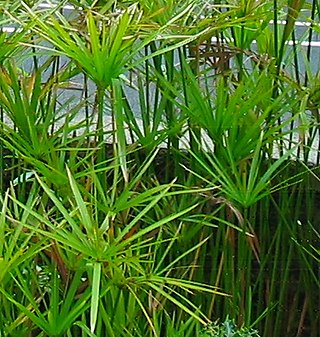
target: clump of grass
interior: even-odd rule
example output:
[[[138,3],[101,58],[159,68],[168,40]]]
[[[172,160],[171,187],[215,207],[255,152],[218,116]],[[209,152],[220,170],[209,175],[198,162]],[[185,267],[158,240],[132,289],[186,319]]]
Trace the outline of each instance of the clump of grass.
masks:
[[[315,170],[306,169],[300,160],[310,160],[319,130],[317,95],[319,76],[312,73],[310,42],[304,58],[301,43],[304,36],[312,37],[319,8],[317,1],[310,4],[303,1],[228,1],[211,4],[200,1],[73,1],[43,7],[39,1],[3,3],[0,12],[0,23],[17,28],[11,32],[1,31],[0,72],[0,208],[0,335],[69,336],[198,336],[258,336],[257,332],[247,327],[256,326],[262,337],[307,334],[313,337],[318,335],[317,293],[319,285],[315,269],[316,245],[301,249],[315,233],[305,230],[306,223],[317,223],[315,204],[319,191],[313,179]],[[297,42],[295,36],[296,21],[307,18],[312,24]],[[233,317],[222,322],[220,317]]]
[[[238,328],[237,327],[234,321],[227,317],[224,321],[219,323],[218,321],[212,323],[203,328],[204,329],[200,332],[200,336],[207,337],[226,337],[230,336],[239,337],[259,337],[258,331],[251,328],[244,327]]]

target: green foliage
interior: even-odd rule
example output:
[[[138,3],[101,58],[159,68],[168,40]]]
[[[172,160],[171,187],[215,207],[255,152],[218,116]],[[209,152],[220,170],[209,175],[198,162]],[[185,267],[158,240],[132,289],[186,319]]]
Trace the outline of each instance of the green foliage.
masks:
[[[320,188],[317,177],[320,157],[317,143],[319,116],[319,72],[311,58],[311,41],[318,28],[319,1],[158,1],[72,0],[46,6],[40,1],[0,1],[0,163],[0,336],[91,336],[180,336],[257,336],[272,337],[305,335],[316,337],[319,331],[318,294],[319,233],[316,227],[319,217],[316,207]],[[296,28],[302,19],[311,24],[298,36]],[[314,168],[306,167],[311,160]]]
[[[249,337],[254,336],[259,337],[258,333],[256,330],[249,328],[245,327],[237,328],[235,324],[234,320],[232,320],[227,317],[224,322],[221,323],[215,322],[208,325],[200,332],[200,336],[207,337],[232,337],[230,336],[237,337]]]

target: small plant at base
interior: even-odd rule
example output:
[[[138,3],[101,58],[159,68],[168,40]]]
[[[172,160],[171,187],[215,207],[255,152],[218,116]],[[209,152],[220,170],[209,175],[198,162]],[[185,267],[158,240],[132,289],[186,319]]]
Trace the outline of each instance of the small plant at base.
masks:
[[[209,324],[205,327],[204,327],[200,333],[200,336],[205,337],[259,337],[258,331],[251,328],[245,327],[238,328],[235,323],[234,320],[227,317],[224,322],[220,323],[217,321]]]

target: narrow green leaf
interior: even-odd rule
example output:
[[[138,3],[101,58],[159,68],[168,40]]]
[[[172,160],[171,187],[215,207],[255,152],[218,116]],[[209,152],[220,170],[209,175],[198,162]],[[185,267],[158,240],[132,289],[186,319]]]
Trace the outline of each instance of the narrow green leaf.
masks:
[[[96,235],[94,226],[91,215],[89,213],[87,209],[87,206],[82,197],[78,186],[77,183],[71,173],[70,168],[66,167],[67,172],[71,189],[81,216],[81,220],[82,224],[86,230],[87,234],[90,239],[94,240],[96,239]]]
[[[91,304],[90,315],[90,329],[93,334],[95,331],[97,321],[98,317],[98,313],[100,297],[100,293],[101,273],[101,263],[97,262],[93,262],[93,269],[92,290]]]

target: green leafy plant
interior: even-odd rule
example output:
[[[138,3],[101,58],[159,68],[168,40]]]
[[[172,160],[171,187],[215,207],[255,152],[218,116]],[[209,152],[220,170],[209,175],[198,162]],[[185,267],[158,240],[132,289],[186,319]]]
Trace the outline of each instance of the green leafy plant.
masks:
[[[312,41],[318,29],[319,1],[223,1],[75,0],[44,4],[40,1],[0,1],[0,208],[0,336],[59,336],[170,336],[230,335],[239,336],[258,335],[250,327],[255,326],[262,336],[304,335],[318,337],[318,299],[318,234],[308,224],[319,223],[316,207],[319,188],[314,178],[319,162],[318,136],[319,108],[317,101],[319,76]],[[312,171],[301,162],[313,161]],[[225,322],[215,321],[218,317],[228,317]]]
[[[244,327],[238,328],[237,327],[234,321],[227,317],[224,322],[215,322],[208,325],[200,332],[200,336],[207,337],[232,337],[230,336],[237,337],[249,337],[254,336],[259,337],[258,331],[255,330],[251,328]]]

